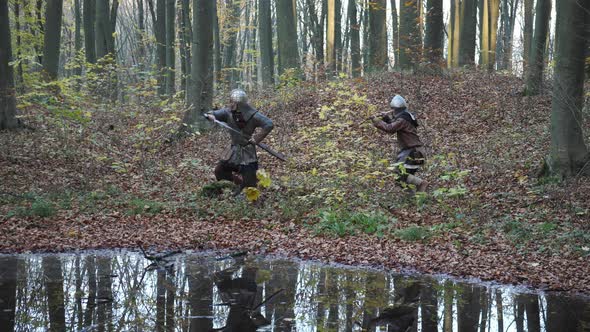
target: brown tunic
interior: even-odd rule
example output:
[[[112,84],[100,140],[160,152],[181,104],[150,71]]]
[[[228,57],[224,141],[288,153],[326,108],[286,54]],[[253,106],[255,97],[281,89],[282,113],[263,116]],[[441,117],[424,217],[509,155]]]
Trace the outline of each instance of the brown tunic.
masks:
[[[387,123],[384,121],[375,122],[374,126],[383,131],[391,134],[396,133],[397,135],[397,141],[399,146],[401,150],[417,147],[423,146],[423,144],[420,140],[417,133],[417,128],[408,121],[400,117],[396,117],[391,123]]]

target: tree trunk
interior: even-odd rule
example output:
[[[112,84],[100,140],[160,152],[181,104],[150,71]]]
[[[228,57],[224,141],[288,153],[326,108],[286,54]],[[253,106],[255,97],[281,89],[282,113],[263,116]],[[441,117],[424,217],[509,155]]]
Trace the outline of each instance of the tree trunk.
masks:
[[[442,61],[444,45],[444,33],[443,10],[443,5],[442,0],[427,0],[426,21],[424,48],[426,59],[433,65],[439,67]]]
[[[226,0],[227,11],[226,15],[228,15],[225,20],[226,24],[224,27],[225,31],[224,47],[223,52],[223,61],[224,83],[230,88],[235,88],[236,74],[236,49],[238,34],[239,29],[240,31],[240,8],[241,2],[233,0]]]
[[[268,88],[274,86],[274,60],[272,42],[272,32],[271,9],[271,0],[259,0],[259,35],[261,67],[261,74],[262,84],[264,88]]]
[[[292,1],[280,0],[275,0],[277,23],[277,34],[279,58],[279,74],[283,74],[288,69],[292,69],[299,70],[299,57],[297,45],[297,39],[296,20],[294,14],[295,9]]]
[[[20,93],[23,90],[24,86],[22,53],[21,48],[22,50],[21,29],[21,19],[20,15],[21,9],[20,1],[16,1],[14,5],[15,28],[16,34],[16,46],[17,50],[16,59],[18,60],[18,64],[16,78],[15,86]]]
[[[336,0],[328,0],[327,11],[327,17],[326,40],[326,67],[329,77],[335,76],[336,71],[336,44],[335,46],[336,28],[335,22],[336,14]]]
[[[9,332],[10,331],[14,331],[15,323],[15,319],[17,280],[17,258],[14,256],[2,256],[0,259],[0,266],[2,266],[0,273],[0,330]],[[0,0],[0,27],[5,24],[8,25],[8,16],[4,16],[4,7],[6,7],[6,14],[8,14],[8,8],[7,4],[8,0]],[[4,35],[0,35],[1,38]]]
[[[96,20],[95,31],[96,35],[95,39],[96,43],[96,54],[98,60],[102,58],[113,51],[111,25],[109,11],[109,0],[96,0]]]
[[[531,47],[528,68],[525,95],[535,95],[539,94],[542,85],[545,57],[546,44],[549,27],[549,22],[551,10],[551,0],[537,0],[536,14],[535,19],[535,28],[533,40]]]
[[[11,34],[9,21],[8,0],[0,0],[0,130],[11,129],[17,128],[20,124],[16,117],[16,104],[13,68],[9,64],[12,60],[12,51]]]
[[[586,41],[585,34],[580,32],[585,30],[587,5],[585,1],[586,8],[580,8],[580,3],[573,1],[557,1],[557,9],[556,38],[557,42],[556,55],[556,63],[554,75],[551,120],[551,145],[549,162],[550,172],[564,177],[574,176],[581,172],[590,175],[590,170],[588,166],[588,149],[584,141],[582,118],[585,51]]]
[[[49,327],[48,331],[65,331],[66,327],[65,320],[64,295],[63,286],[63,279],[61,261],[56,257],[48,256],[42,258],[44,284],[47,294],[47,306],[49,317]]]
[[[176,8],[176,0],[166,0],[166,18],[165,22],[166,38],[166,94],[170,96],[174,95],[175,91],[175,30]]]
[[[210,109],[213,97],[213,76],[212,67],[213,61],[211,49],[213,49],[213,30],[214,10],[215,2],[207,0],[193,0],[193,32],[192,55],[192,63],[189,94],[188,100],[191,106],[185,114],[183,121],[184,127],[183,132],[191,132],[195,129],[205,129],[207,124],[202,115]]]
[[[181,59],[182,83],[182,88],[185,93],[185,99],[188,94],[188,76],[190,75],[191,67],[191,61],[190,46],[191,42],[190,7],[190,0],[181,0],[182,2],[181,8],[180,29],[180,51]]]
[[[75,27],[75,43],[76,59],[78,55],[82,48],[81,24],[82,20],[81,9],[81,0],[74,0],[74,5]],[[74,70],[74,74],[80,76],[82,72],[82,68],[78,62]]]
[[[482,38],[482,64],[488,71],[492,71],[494,68],[496,57],[497,24],[499,13],[500,0],[484,0],[483,9],[483,15]]]
[[[341,9],[342,5],[341,0],[334,0],[335,9],[334,26],[334,63],[333,70],[335,74],[340,71],[341,71],[342,67],[342,21],[341,19],[342,15],[342,11]]]
[[[399,37],[398,11],[396,7],[396,0],[391,0],[390,3],[392,19],[392,36],[393,58],[394,68],[399,69]],[[441,1],[439,0],[433,0],[436,1]],[[441,17],[441,23],[442,21],[442,16]],[[442,28],[441,31],[442,34]],[[442,43],[442,38],[441,41]],[[442,6],[442,2],[441,5]]]
[[[156,41],[157,67],[156,65],[157,70],[158,94],[163,97],[166,93],[166,23],[166,0],[157,0],[156,5],[156,20],[153,27]]]
[[[383,71],[387,70],[388,59],[387,50],[387,36],[386,13],[386,8],[387,4],[386,0],[379,0],[375,1],[370,1],[369,8],[370,21],[369,26],[370,31],[369,50],[370,57],[369,60],[369,71]]]
[[[360,25],[357,20],[357,4],[356,0],[349,0],[348,15],[350,27],[350,45],[351,67],[352,76],[357,77],[361,75],[361,69],[362,71],[361,62],[360,39]]]
[[[86,61],[89,63],[96,63],[97,58],[96,57],[95,32],[96,5],[96,0],[84,0],[83,9],[84,31],[84,39],[85,45]]]
[[[214,55],[213,53],[214,61],[214,79],[216,86],[219,85],[219,81],[221,80],[222,60],[221,51],[222,47],[220,37],[220,30],[218,10],[217,5],[213,6],[214,14],[213,36],[214,42]]]
[[[399,29],[400,41],[400,65],[402,70],[414,69],[416,62],[419,58],[421,53],[419,20],[418,0],[408,0],[410,1],[405,1],[403,6],[400,6],[400,25]]]
[[[523,74],[526,74],[528,71],[528,63],[530,56],[531,45],[533,36],[533,10],[534,0],[524,0],[524,16],[523,39]]]
[[[47,3],[45,15],[45,21],[46,23],[44,39],[43,64],[43,70],[48,80],[56,80],[58,75],[61,40],[62,10],[63,12],[63,0],[47,0]]]
[[[459,44],[458,65],[460,66],[475,66],[475,51],[476,35],[477,13],[476,0],[462,0],[461,8],[460,29],[460,39]]]

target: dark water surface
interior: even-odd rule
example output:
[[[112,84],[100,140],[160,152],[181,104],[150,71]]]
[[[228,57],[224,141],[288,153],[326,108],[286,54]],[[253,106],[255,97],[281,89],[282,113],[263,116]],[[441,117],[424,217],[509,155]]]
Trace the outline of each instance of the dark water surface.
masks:
[[[373,270],[243,256],[219,258],[213,255],[190,253],[157,258],[154,265],[140,253],[104,251],[77,254],[0,256],[0,331],[318,331],[464,331],[468,332],[507,331],[546,331],[559,332],[590,331],[590,299],[582,297],[527,292],[523,289],[486,284],[468,283],[441,278],[396,275]]]

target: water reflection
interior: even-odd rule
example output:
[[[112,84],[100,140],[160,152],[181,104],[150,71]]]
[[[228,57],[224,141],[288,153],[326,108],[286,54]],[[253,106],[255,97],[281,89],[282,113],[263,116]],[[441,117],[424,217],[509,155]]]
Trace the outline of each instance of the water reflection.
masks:
[[[469,332],[498,331],[573,331],[590,331],[590,301],[586,298],[549,294],[519,293],[513,288],[491,287],[439,279],[411,277],[382,273],[378,271],[341,268],[310,263],[301,263],[241,256],[219,260],[214,257],[194,254],[186,255],[152,256],[149,261],[142,254],[130,253],[111,254],[104,252],[92,254],[0,256],[0,331],[294,331],[452,331]]]

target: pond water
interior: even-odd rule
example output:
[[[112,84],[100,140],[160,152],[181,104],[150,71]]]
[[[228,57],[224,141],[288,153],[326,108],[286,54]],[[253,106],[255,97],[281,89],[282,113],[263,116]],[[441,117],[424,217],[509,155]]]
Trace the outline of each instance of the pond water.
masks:
[[[142,253],[119,251],[101,251],[72,254],[23,255],[0,255],[0,331],[293,331],[471,331],[475,332],[498,331],[590,331],[590,299],[571,295],[536,293],[513,287],[488,284],[461,282],[452,279],[391,274],[383,271],[249,256],[239,253],[222,257],[213,254],[185,253],[166,256],[161,253],[147,259]]]

